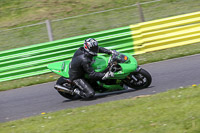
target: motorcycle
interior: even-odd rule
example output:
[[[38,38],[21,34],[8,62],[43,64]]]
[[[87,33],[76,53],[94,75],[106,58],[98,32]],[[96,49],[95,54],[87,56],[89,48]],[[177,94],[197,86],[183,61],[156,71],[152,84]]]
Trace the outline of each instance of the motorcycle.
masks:
[[[127,53],[119,53],[117,52],[108,57],[101,55],[96,56],[94,57],[92,62],[92,66],[96,72],[113,72],[115,77],[111,77],[105,80],[101,80],[97,81],[92,79],[89,79],[87,74],[85,74],[85,78],[95,91],[95,96],[102,94],[108,94],[114,92],[124,92],[132,90],[136,90],[143,89],[149,87],[152,81],[152,78],[149,72],[139,66],[135,58],[131,55]],[[63,61],[52,63],[47,66],[51,71],[61,76],[57,81],[54,87],[58,92],[60,95],[66,98],[73,100],[79,99],[82,98],[73,91],[77,88],[80,92],[81,91],[69,78],[69,73],[68,75],[70,60],[66,60],[64,61]]]

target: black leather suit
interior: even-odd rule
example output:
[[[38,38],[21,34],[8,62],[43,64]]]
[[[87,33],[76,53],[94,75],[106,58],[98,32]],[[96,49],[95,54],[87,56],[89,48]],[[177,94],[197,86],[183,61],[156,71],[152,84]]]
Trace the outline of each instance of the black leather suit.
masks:
[[[105,74],[106,73],[95,72],[91,65],[93,56],[89,54],[89,53],[85,51],[83,47],[80,47],[75,53],[70,64],[69,71],[69,76],[71,81],[72,81],[84,92],[84,96],[83,97],[89,98],[94,96],[94,91],[90,85],[87,82],[84,78],[84,76],[86,73],[90,76],[88,77],[93,79],[100,80],[101,80]],[[102,47],[99,47],[99,53],[105,53],[110,54],[112,53],[111,50],[108,50]]]

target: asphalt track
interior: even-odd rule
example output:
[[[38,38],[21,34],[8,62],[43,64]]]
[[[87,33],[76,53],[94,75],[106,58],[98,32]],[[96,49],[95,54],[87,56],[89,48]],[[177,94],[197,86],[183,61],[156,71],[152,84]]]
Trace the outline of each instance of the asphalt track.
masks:
[[[107,96],[99,98],[89,101],[75,100],[77,101],[71,101],[60,96],[53,87],[55,82],[51,82],[27,87],[19,88],[18,89],[0,92],[0,122],[10,121],[41,114],[43,112],[51,112],[59,110],[78,107],[83,106],[92,105],[105,102],[123,99],[134,97],[140,95],[144,95],[153,94],[166,91],[172,89],[195,84],[200,84],[200,54],[195,55],[174,59],[153,63],[142,65],[143,68],[147,70],[151,73],[153,79],[152,84],[149,88],[132,92],[114,95]]]

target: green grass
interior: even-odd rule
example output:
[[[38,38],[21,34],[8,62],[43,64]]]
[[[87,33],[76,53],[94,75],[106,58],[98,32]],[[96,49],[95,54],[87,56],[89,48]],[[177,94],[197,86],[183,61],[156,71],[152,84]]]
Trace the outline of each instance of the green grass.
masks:
[[[197,44],[185,45],[187,46],[177,47],[173,48],[159,51],[147,53],[145,54],[135,56],[135,57],[137,60],[139,65],[145,64],[148,63],[160,61],[174,58],[191,55],[200,53],[200,43],[195,43]],[[14,80],[9,81],[1,82],[0,87],[0,91],[3,91],[13,89],[36,84],[44,83],[52,81],[56,81],[60,76],[54,73],[49,73],[45,74],[36,76]]]
[[[135,57],[137,60],[139,64],[144,64],[154,62],[170,59],[186,56],[197,54],[199,54],[200,52],[200,43],[195,43],[197,44],[192,44],[179,47],[172,48],[158,51],[146,53],[141,55],[135,56]]]
[[[86,14],[95,12],[134,4],[139,1],[140,2],[150,1],[148,0],[98,0],[94,1],[90,0],[37,0],[31,0],[27,1],[23,0],[0,0],[0,11],[1,15],[0,24],[0,31],[3,30],[40,22],[43,22],[48,19],[53,20],[68,17]],[[126,26],[140,22],[139,12],[137,6],[102,13],[85,16],[76,18],[59,21],[54,21],[51,23],[52,25],[54,40],[95,32],[119,27]],[[43,24],[25,28],[0,32],[0,51],[35,44],[49,41],[48,40],[48,37],[45,24]],[[200,1],[198,0],[161,0],[163,1],[142,5],[145,18],[146,21],[173,16],[181,14],[199,11],[199,7]]]
[[[193,85],[193,86],[185,88],[180,88],[175,90],[171,90],[163,93],[152,95],[143,96],[117,101],[111,102],[89,106],[81,107],[73,109],[68,109],[56,112],[43,114],[37,116],[9,122],[3,123],[0,124],[0,132],[3,133],[34,133],[38,132],[45,133],[199,133],[200,131],[200,103],[200,86]]]

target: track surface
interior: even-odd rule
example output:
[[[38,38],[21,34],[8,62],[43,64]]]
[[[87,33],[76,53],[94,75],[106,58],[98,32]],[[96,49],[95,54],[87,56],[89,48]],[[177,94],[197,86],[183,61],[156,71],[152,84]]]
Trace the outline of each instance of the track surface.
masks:
[[[153,94],[166,91],[170,89],[177,88],[194,84],[200,84],[200,54],[196,55],[180,58],[174,59],[153,63],[142,65],[142,67],[151,73],[153,80],[151,87],[146,89],[115,95],[108,96],[94,100],[90,101],[80,101],[82,100],[72,101],[68,100],[60,96],[53,87],[56,82],[51,82],[17,89],[8,91],[0,92],[0,122],[10,121],[27,117],[40,114],[43,112],[51,112],[64,109],[96,104],[105,102],[134,97],[140,95]]]

